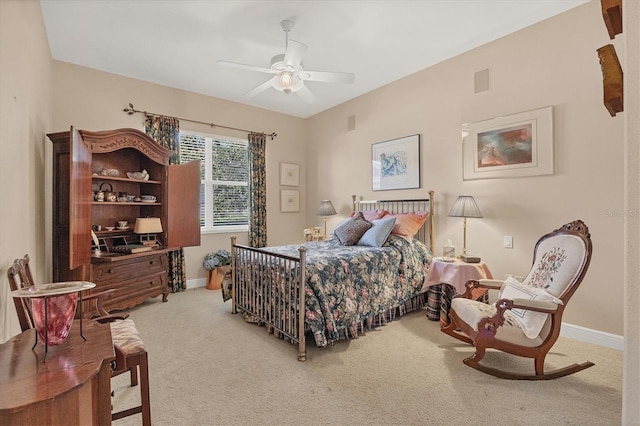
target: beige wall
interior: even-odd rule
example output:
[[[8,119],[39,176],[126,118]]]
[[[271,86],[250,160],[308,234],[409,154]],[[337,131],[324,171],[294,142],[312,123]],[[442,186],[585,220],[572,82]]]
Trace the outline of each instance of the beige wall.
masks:
[[[618,335],[623,335],[623,113],[612,119],[602,104],[602,78],[596,49],[609,42],[598,2],[594,1],[534,26],[461,55],[310,118],[308,133],[308,214],[311,221],[314,207],[325,197],[333,200],[341,216],[348,214],[350,194],[361,194],[365,199],[420,197],[430,189],[436,190],[436,253],[440,252],[446,240],[451,238],[459,251],[462,247],[462,219],[447,217],[448,210],[459,194],[473,195],[483,214],[483,219],[468,219],[467,252],[479,255],[487,262],[496,278],[504,278],[505,273],[525,275],[531,264],[533,246],[540,236],[571,220],[582,219],[590,228],[594,244],[594,255],[588,275],[565,312],[564,322]],[[545,107],[554,106],[555,173],[551,176],[468,181],[462,181],[461,124]],[[416,133],[422,134],[422,190],[372,192],[371,187],[371,144]],[[487,68],[491,71],[491,91],[475,94],[473,86],[474,73]],[[513,235],[514,249],[503,249],[504,235]],[[347,118],[355,114],[356,130],[347,132]],[[334,216],[328,224],[333,227],[342,218]]]
[[[2,1],[0,6],[0,205],[0,343],[20,332],[12,300],[9,296],[9,286],[6,272],[13,260],[29,253],[34,276],[44,278],[46,274],[46,249],[43,238],[45,231],[45,139],[44,135],[51,127],[52,104],[51,89],[51,57],[41,14],[39,2]]]
[[[305,170],[306,166],[306,124],[302,119],[205,96],[107,73],[58,61],[53,61],[54,79],[54,112],[53,131],[64,131],[72,125],[80,129],[91,130],[103,130],[127,127],[144,130],[144,117],[140,114],[128,115],[121,110],[131,102],[136,109],[231,127],[277,133],[277,138],[267,141],[267,189],[268,244],[275,245],[301,240],[306,218],[304,191],[301,191],[301,211],[297,213],[280,213],[279,192],[279,162],[290,162],[300,164],[302,173],[300,188],[304,188],[306,184]],[[187,280],[206,277],[206,271],[202,266],[202,259],[206,253],[222,248],[230,248],[230,234],[208,234],[202,236],[201,247],[186,248]],[[246,137],[246,133],[218,128],[211,129],[209,125],[195,124],[184,120],[180,122],[181,129],[239,137]],[[247,233],[237,235],[240,243],[247,243]]]

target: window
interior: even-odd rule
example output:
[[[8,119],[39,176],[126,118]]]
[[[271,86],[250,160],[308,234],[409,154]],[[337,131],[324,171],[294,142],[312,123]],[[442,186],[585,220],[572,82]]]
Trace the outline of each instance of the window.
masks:
[[[201,159],[200,231],[226,232],[243,231],[248,231],[249,210],[248,183],[249,174],[248,151],[248,144],[246,140],[190,132],[180,130],[180,163]]]

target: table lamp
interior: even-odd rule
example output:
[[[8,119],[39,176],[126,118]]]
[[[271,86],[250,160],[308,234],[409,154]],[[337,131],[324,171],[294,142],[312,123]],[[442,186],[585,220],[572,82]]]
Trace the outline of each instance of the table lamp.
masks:
[[[135,224],[134,229],[134,233],[140,235],[140,244],[147,246],[158,246],[159,244],[156,238],[155,234],[163,232],[161,223],[160,218],[154,217],[148,217],[144,218],[137,218]]]
[[[322,200],[317,214],[319,216],[324,216],[324,235],[327,236],[327,218],[332,215],[336,215],[337,213],[335,209],[330,200]]]
[[[460,195],[454,203],[448,215],[450,217],[464,217],[463,226],[463,248],[461,256],[462,260],[467,261],[468,256],[466,252],[466,240],[467,222],[467,218],[481,218],[483,217],[473,197],[466,195]]]

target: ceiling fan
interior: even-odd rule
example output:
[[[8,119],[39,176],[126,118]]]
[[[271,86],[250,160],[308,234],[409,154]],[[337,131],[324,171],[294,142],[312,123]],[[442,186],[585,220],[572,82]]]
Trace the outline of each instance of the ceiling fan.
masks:
[[[271,67],[267,68],[220,60],[216,62],[221,65],[251,70],[274,75],[270,79],[245,93],[244,96],[255,96],[272,87],[287,94],[296,93],[306,102],[311,103],[315,98],[314,94],[305,86],[305,81],[310,81],[353,84],[355,77],[353,73],[339,72],[315,71],[304,70],[302,62],[303,57],[308,47],[304,44],[293,40],[289,40],[288,35],[295,23],[284,19],[280,24],[285,34],[285,53],[276,55],[271,60]]]

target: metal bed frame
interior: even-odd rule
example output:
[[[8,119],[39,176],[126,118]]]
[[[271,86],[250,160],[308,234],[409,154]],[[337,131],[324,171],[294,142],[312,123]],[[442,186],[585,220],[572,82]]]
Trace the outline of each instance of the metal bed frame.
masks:
[[[231,236],[232,304],[232,313],[244,312],[266,326],[268,331],[294,344],[298,343],[298,361],[306,361],[305,310],[306,254],[307,250],[303,244],[299,249],[299,256],[295,257],[268,252],[264,249],[236,244],[236,236]],[[433,253],[434,235],[433,229],[434,209],[434,191],[429,191],[429,197],[425,199],[393,200],[358,200],[352,195],[354,211],[359,210],[384,209],[392,213],[407,213],[417,211],[429,211],[429,217],[416,236],[421,241],[425,243]],[[391,307],[390,317],[395,317],[395,309],[404,307]]]

